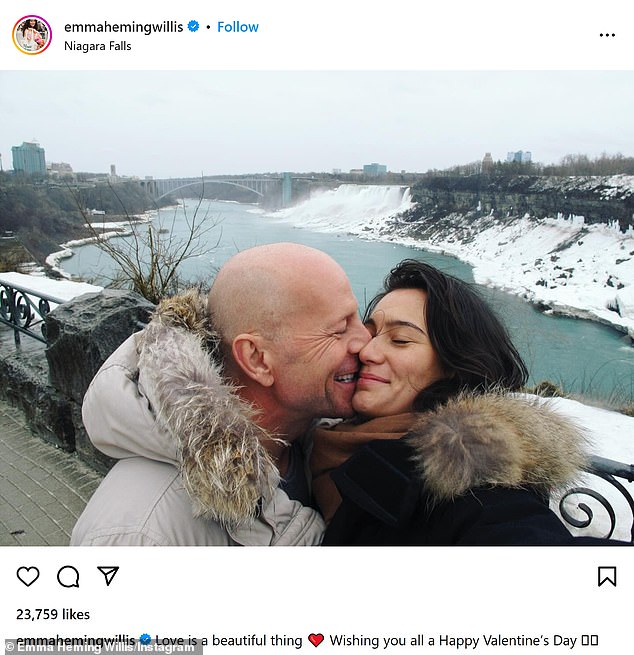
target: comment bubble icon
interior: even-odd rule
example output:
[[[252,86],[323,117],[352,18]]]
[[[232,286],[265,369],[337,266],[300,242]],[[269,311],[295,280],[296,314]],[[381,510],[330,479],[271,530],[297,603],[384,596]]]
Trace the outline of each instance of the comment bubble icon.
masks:
[[[76,587],[74,588],[79,588],[79,571],[74,567],[70,565],[65,565],[58,570],[57,577],[58,582],[62,587],[69,588]]]

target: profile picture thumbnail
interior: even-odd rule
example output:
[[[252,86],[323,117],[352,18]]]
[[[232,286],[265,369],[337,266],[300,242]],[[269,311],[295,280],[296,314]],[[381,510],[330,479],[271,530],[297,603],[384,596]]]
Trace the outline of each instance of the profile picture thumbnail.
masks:
[[[46,50],[50,44],[52,35],[51,28],[48,22],[39,16],[32,15],[28,15],[19,19],[16,23],[13,30],[13,40],[15,45],[22,53],[30,55],[40,54]]]

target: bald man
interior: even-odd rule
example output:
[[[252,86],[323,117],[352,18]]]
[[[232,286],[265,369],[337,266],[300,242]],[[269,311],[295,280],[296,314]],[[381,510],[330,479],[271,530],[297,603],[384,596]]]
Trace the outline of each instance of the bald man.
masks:
[[[323,252],[297,244],[279,243],[248,249],[233,257],[221,268],[206,299],[193,291],[162,302],[148,328],[128,339],[104,364],[89,387],[83,403],[83,422],[94,445],[118,461],[92,497],[74,529],[71,545],[317,545],[325,530],[321,517],[309,504],[303,456],[298,444],[317,417],[351,417],[359,351],[369,339],[348,280],[340,266]]]

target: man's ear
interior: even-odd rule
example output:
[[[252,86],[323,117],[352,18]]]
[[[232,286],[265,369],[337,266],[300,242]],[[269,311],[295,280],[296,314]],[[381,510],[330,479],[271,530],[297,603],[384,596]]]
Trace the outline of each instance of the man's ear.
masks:
[[[271,387],[274,382],[274,378],[269,359],[269,353],[261,337],[257,335],[245,333],[235,337],[232,344],[232,351],[233,357],[237,365],[247,376],[265,387]]]

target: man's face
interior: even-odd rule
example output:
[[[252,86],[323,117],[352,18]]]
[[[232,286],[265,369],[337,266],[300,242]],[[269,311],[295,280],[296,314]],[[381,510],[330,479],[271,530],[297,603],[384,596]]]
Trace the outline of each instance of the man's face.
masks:
[[[359,366],[358,353],[371,337],[359,317],[357,303],[347,278],[342,274],[334,283],[315,284],[306,295],[306,301],[284,321],[282,334],[273,347],[281,364],[275,370],[275,389],[280,405],[299,418],[340,417],[349,417],[353,415],[352,402]]]

